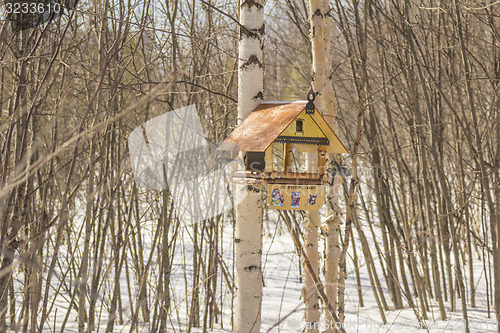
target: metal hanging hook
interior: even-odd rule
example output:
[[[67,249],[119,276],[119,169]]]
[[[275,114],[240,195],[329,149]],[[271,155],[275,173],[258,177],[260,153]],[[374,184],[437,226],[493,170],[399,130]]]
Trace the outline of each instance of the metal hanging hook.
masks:
[[[311,85],[311,87],[307,94],[307,100],[310,102],[314,102],[315,98],[315,93],[312,87]]]
[[[307,103],[305,108],[307,114],[314,114],[315,108],[314,102],[315,98],[315,93],[313,90],[312,85],[311,87],[308,93],[307,92],[307,97],[308,103]]]

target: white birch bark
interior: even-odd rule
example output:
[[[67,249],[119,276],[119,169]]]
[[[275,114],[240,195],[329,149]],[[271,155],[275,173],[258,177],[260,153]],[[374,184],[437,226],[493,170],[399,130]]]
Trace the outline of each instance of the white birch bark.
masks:
[[[327,219],[325,227],[326,242],[325,253],[325,276],[326,294],[333,307],[337,308],[338,301],[337,298],[339,282],[339,260],[341,256],[340,242],[339,237],[341,220],[340,217],[342,213],[338,206],[339,196],[339,190],[343,180],[338,176],[334,178],[333,186],[327,189],[328,199],[327,212],[327,216],[334,216],[334,219]],[[332,22],[330,16],[325,15],[331,10],[328,1],[323,1],[324,24],[325,48],[325,74],[325,84],[323,89],[324,107],[325,117],[331,128],[336,132],[338,128],[337,123],[335,120],[336,112],[333,85],[330,75],[331,71],[330,46],[331,26]],[[330,313],[325,311],[325,316],[330,321],[334,321]],[[338,157],[331,154],[328,159],[331,161]],[[326,333],[336,332],[336,329],[326,330]],[[343,323],[343,318],[339,320]]]
[[[261,256],[262,250],[262,194],[260,190],[250,185],[239,185],[237,188],[236,199],[239,203],[236,208],[235,252],[236,270],[236,305],[233,331],[239,333],[260,333],[261,320],[262,276]],[[263,77],[262,52],[264,28],[264,0],[240,0],[240,22],[239,59],[238,90],[238,122],[244,119],[263,100]]]
[[[306,323],[304,332],[311,332],[315,333],[319,332],[320,316],[319,295],[315,284],[304,263],[304,281],[303,294],[305,305],[305,314],[304,319]],[[313,271],[316,276],[318,276],[319,266],[319,259],[318,244],[319,234],[318,230],[320,223],[319,209],[312,211],[308,211],[308,217],[305,224],[305,253],[310,262]],[[308,156],[308,168],[310,163],[310,156]]]
[[[302,292],[305,304],[305,312],[304,319],[306,324],[305,327],[304,332],[319,333],[320,313],[319,294],[315,283],[307,269],[304,261],[304,284]],[[318,248],[319,232],[319,228],[321,224],[319,210],[313,210],[311,211],[307,211],[307,218],[305,222],[305,254],[310,262],[312,270],[316,276],[319,276],[319,253]],[[307,173],[313,173],[318,172],[318,153],[307,153],[306,164]]]
[[[328,1],[322,0],[309,0],[309,11],[312,31],[311,36],[314,78],[313,85],[313,89],[317,94],[315,103],[318,109],[322,112],[326,120],[335,132],[336,129],[335,114],[335,106],[333,86],[330,77],[331,69],[329,51],[330,46],[331,22],[328,15],[330,8]],[[325,255],[325,293],[333,308],[337,309],[337,300],[339,259],[341,254],[339,242],[340,211],[334,211],[338,206],[338,190],[341,180],[337,177],[334,182],[334,186],[327,188],[327,194],[329,199],[327,207],[327,218],[323,227],[323,232],[326,238]],[[325,323],[332,323],[333,319],[328,311],[325,311]],[[328,329],[324,332],[335,332],[335,329]],[[331,161],[335,156],[328,156]]]
[[[318,79],[317,75],[320,75],[319,80],[324,81],[323,77],[325,71],[318,68],[324,56],[323,33],[321,25],[318,25],[318,20],[315,14],[320,7],[321,0],[310,0],[309,4],[311,27],[311,36],[313,60],[313,69],[315,77],[313,83],[313,90],[317,93],[319,87],[317,83]],[[305,275],[303,292],[305,303],[305,317],[306,327],[305,332],[310,332],[314,333],[319,332],[320,315],[319,296],[315,291],[316,287],[306,269],[304,269]],[[319,211],[309,211],[305,230],[306,246],[305,251],[307,256],[316,275],[318,275],[319,269],[319,261],[318,244],[319,236],[318,229],[321,223],[319,213]],[[307,153],[307,172],[311,173],[317,171],[317,153]],[[316,107],[320,110],[322,107],[322,95],[318,94],[315,101]]]

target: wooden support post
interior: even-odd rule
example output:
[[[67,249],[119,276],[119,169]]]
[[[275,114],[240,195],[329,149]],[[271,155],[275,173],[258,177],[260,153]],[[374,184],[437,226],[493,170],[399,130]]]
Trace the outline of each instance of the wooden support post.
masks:
[[[291,164],[292,148],[292,144],[290,143],[285,143],[284,146],[284,168],[283,168],[285,173],[290,173],[291,171]]]
[[[273,143],[266,149],[265,154],[265,172],[273,172],[273,145],[274,145]]]
[[[320,175],[321,175],[325,174],[326,168],[326,148],[324,145],[320,145],[318,148],[318,171]]]

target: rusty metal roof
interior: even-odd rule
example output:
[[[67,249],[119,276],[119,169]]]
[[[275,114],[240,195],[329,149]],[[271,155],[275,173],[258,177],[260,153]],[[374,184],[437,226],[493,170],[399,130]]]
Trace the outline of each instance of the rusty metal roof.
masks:
[[[226,139],[219,147],[218,150],[224,150],[265,151],[269,146],[286,128],[300,113],[305,107],[307,102],[299,101],[301,102],[264,102],[258,106],[255,110],[248,115],[244,120]]]

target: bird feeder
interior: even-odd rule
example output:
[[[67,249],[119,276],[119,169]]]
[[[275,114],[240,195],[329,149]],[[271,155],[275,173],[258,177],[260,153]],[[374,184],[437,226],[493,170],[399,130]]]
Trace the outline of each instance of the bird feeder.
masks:
[[[267,187],[269,206],[274,209],[287,210],[311,210],[318,209],[323,204],[325,196],[324,184],[328,179],[326,167],[326,153],[347,153],[346,149],[319,111],[314,107],[314,94],[308,97],[308,101],[286,102],[263,102],[245,118],[243,122],[236,128],[217,149],[221,151],[231,151],[235,154],[242,152],[244,167],[240,166],[235,168],[229,172],[230,181],[235,182],[257,183]],[[313,170],[305,168],[305,155],[300,153],[317,153],[317,165]]]

